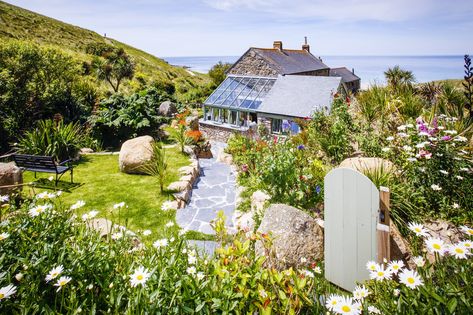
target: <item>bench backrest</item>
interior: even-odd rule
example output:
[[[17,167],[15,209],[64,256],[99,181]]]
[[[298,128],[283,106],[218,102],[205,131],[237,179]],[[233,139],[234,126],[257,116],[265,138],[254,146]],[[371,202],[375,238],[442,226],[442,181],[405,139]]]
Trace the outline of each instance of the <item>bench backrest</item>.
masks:
[[[47,169],[56,169],[56,164],[53,157],[51,156],[26,155],[24,154],[15,154],[14,157],[15,162],[18,167],[28,168]]]

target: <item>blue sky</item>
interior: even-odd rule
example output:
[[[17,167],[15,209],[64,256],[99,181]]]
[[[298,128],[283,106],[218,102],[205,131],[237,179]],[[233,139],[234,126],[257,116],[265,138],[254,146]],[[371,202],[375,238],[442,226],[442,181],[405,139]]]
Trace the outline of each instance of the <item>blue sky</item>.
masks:
[[[271,47],[274,40],[282,40],[285,48],[299,48],[307,35],[313,53],[319,55],[431,55],[472,53],[473,43],[473,0],[340,0],[334,1],[320,0],[127,0],[6,0],[10,3],[79,26],[92,30],[132,45],[158,56],[215,56],[240,55],[249,47]]]

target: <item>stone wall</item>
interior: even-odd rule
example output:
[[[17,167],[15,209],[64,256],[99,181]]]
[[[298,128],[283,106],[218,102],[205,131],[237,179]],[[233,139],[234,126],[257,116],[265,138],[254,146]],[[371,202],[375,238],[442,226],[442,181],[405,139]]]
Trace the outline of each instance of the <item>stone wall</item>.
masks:
[[[200,123],[199,128],[206,138],[210,140],[213,140],[221,142],[227,142],[229,138],[232,134],[237,133],[245,134],[248,132],[244,131],[240,131],[227,128],[223,126],[219,126],[211,125],[203,123]]]
[[[251,50],[247,54],[243,56],[239,62],[229,71],[229,74],[242,75],[264,76],[267,77],[277,77],[279,72],[275,67],[269,63],[255,52]]]

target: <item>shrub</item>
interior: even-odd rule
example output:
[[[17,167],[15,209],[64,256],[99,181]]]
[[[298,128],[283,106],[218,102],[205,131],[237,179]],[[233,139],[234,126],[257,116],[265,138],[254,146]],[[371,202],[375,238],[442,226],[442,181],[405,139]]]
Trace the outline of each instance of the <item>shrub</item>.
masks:
[[[39,121],[36,129],[26,132],[17,145],[17,149],[21,153],[37,155],[44,155],[53,156],[58,161],[62,161],[71,158],[75,158],[78,152],[87,142],[88,137],[79,123],[72,123],[66,124],[62,121],[45,120],[43,121]]]
[[[159,183],[161,194],[163,191],[164,187],[164,182],[167,176],[167,167],[168,167],[165,149],[160,142],[154,142],[152,145],[152,157],[150,161],[143,166],[143,170],[148,174],[157,177]]]

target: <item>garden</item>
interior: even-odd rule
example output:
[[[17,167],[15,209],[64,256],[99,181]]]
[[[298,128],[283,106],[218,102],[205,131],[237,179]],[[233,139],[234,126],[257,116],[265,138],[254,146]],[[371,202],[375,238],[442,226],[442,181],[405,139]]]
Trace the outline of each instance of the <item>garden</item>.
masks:
[[[154,84],[128,94],[114,93],[90,100],[79,86],[108,76],[104,72],[95,79],[76,73],[62,73],[78,85],[64,94],[47,91],[40,95],[31,86],[43,82],[41,77],[20,89],[24,94],[6,93],[0,104],[9,111],[2,119],[1,129],[9,131],[1,149],[28,154],[53,156],[57,162],[74,158],[74,184],[68,183],[66,174],[57,186],[48,173],[35,178],[32,173],[24,173],[22,191],[10,191],[0,196],[0,313],[26,314],[47,313],[74,314],[82,313],[175,314],[320,314],[469,314],[473,305],[472,253],[473,231],[473,69],[470,58],[465,55],[465,79],[459,87],[449,82],[416,84],[412,73],[395,67],[386,71],[387,85],[370,87],[356,95],[334,94],[332,108],[299,120],[300,133],[288,136],[270,135],[263,127],[250,136],[232,135],[225,152],[231,155],[240,188],[238,212],[252,216],[253,225],[228,229],[223,211],[212,223],[217,248],[212,256],[191,245],[188,240],[197,236],[180,229],[175,223],[174,192],[166,188],[180,178],[180,168],[190,165],[188,145],[197,156],[209,148],[195,123],[199,112],[177,101],[170,87]],[[326,280],[324,258],[296,257],[297,263],[288,264],[274,253],[277,236],[259,229],[269,205],[278,204],[288,205],[323,226],[326,214],[324,177],[332,170],[354,159],[362,161],[359,169],[377,188],[388,187],[390,191],[390,216],[411,253],[400,259],[364,262],[369,279],[359,283],[351,293]],[[149,159],[144,165],[122,166],[123,149],[131,139],[144,139],[149,135]],[[0,60],[14,68],[12,60],[24,58],[30,47],[12,46],[2,47]],[[107,58],[129,59],[120,49],[104,55],[98,53],[87,69],[105,70],[98,62],[113,62]],[[111,76],[111,87],[116,93],[122,80],[129,80],[134,74],[127,68],[116,72],[126,74],[118,80]],[[110,220],[110,229],[105,233],[92,227],[98,218]],[[9,90],[24,77],[4,71],[10,85],[0,87]],[[12,108],[18,102],[37,115],[38,120]],[[254,207],[255,193],[266,196],[262,206]],[[59,55],[57,65],[65,60],[77,66],[73,59]],[[432,227],[446,226],[447,238]],[[70,97],[71,102],[55,99],[52,95]],[[84,154],[82,148],[105,152]],[[41,59],[49,60],[47,49]],[[51,83],[57,91],[67,91]],[[64,102],[73,106],[65,111]],[[120,155],[111,154],[121,148]]]

